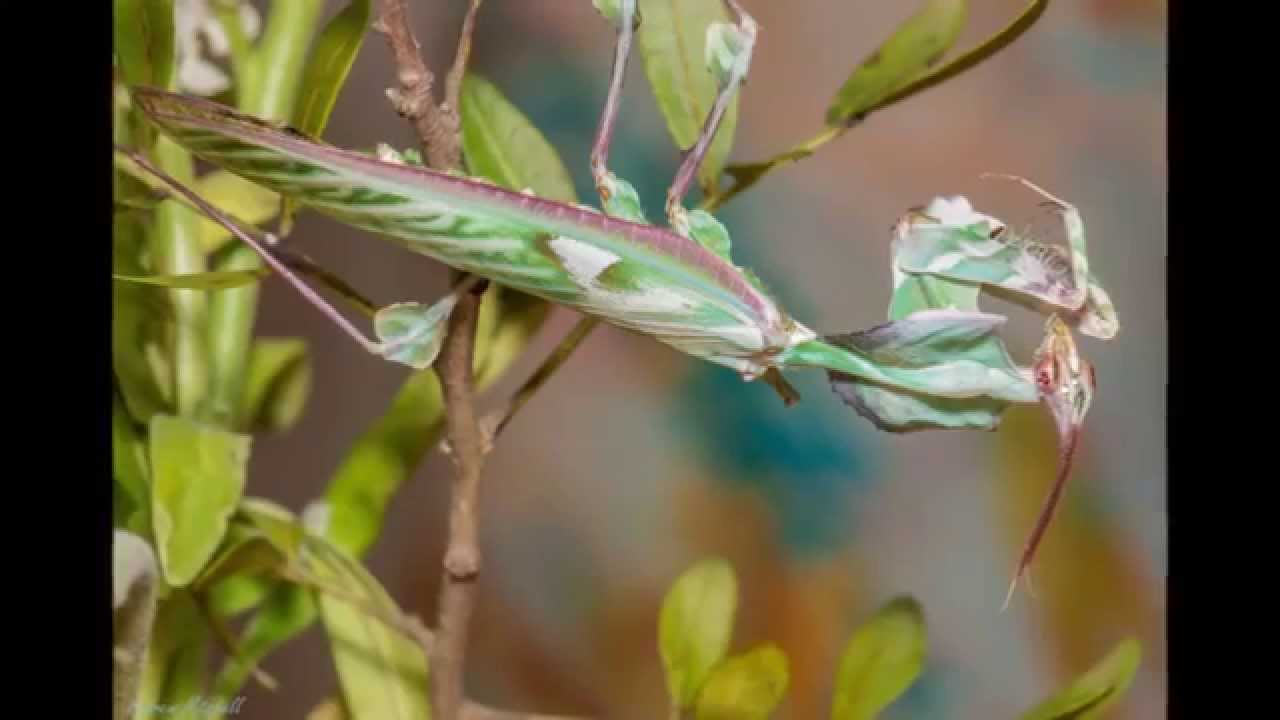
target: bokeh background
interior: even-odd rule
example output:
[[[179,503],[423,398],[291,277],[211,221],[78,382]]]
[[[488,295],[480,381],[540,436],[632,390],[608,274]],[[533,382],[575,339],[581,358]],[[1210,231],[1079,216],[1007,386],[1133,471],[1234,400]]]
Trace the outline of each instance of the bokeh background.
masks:
[[[850,632],[889,597],[910,592],[924,605],[930,634],[927,671],[885,717],[921,720],[1013,718],[1134,633],[1145,645],[1141,673],[1114,718],[1163,718],[1165,705],[1165,201],[1166,3],[1153,0],[1055,1],[1032,32],[974,71],[874,116],[818,155],[774,175],[723,209],[738,262],[754,267],[796,317],[825,333],[865,328],[884,320],[889,294],[889,227],[902,211],[940,194],[965,194],[988,213],[1053,234],[1034,196],[1014,185],[978,180],[984,170],[1022,173],[1082,209],[1093,264],[1115,301],[1124,327],[1114,342],[1080,341],[1098,368],[1099,387],[1070,489],[1034,570],[1035,598],[1020,594],[1007,612],[999,613],[1011,567],[1053,476],[1053,429],[1038,408],[1012,411],[998,433],[942,432],[895,436],[879,433],[829,393],[820,373],[793,378],[805,401],[787,410],[769,388],[610,327],[601,327],[512,424],[488,461],[482,493],[482,538],[486,564],[468,664],[469,691],[481,700],[506,707],[614,718],[665,718],[666,700],[656,640],[658,606],[665,588],[686,566],[712,553],[733,562],[742,587],[734,650],[774,641],[790,656],[792,681],[781,718],[825,718],[839,653]],[[479,17],[472,67],[498,84],[561,151],[583,198],[594,199],[586,159],[608,76],[613,35],[587,0],[487,0]],[[815,133],[831,96],[849,72],[916,4],[868,0],[744,1],[763,27],[742,103],[733,160],[759,160]],[[290,433],[257,441],[247,491],[301,508],[321,491],[353,441],[385,408],[407,372],[363,353],[281,284],[265,287],[259,333],[308,337],[314,353],[315,388],[304,418]],[[449,466],[437,452],[394,500],[369,566],[406,608],[432,618],[444,536]],[[293,235],[305,250],[381,302],[430,299],[445,286],[441,266],[309,213]],[[636,184],[655,218],[679,159],[635,57],[611,166]],[[336,108],[325,139],[342,146],[414,145],[414,136],[383,98],[393,67],[384,41],[370,37]],[[283,687],[273,694],[251,685],[239,716],[247,720],[299,717],[337,686],[328,651],[318,626],[266,662]],[[447,67],[465,2],[411,1],[413,23],[432,67]],[[558,309],[527,354],[486,398],[491,403],[520,382],[577,318]],[[1024,0],[973,1],[961,48],[981,40],[1022,10]],[[1040,317],[1012,310],[1009,345],[1024,360],[1039,341]]]

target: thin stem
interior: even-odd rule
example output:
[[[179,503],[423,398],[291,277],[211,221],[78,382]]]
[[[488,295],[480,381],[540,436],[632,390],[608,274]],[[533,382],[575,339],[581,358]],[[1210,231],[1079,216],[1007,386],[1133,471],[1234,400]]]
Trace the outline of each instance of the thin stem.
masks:
[[[445,100],[441,109],[443,113],[449,116],[456,132],[460,125],[459,113],[461,88],[469,60],[476,18],[482,0],[471,0],[469,7],[464,19],[453,64],[446,77]]]
[[[450,128],[444,115],[435,104],[432,91],[435,76],[426,68],[420,54],[420,46],[409,25],[405,0],[378,0],[379,14],[371,28],[386,36],[394,57],[399,88],[387,88],[387,95],[398,113],[412,124],[418,134],[428,166],[434,169],[449,169],[457,166],[460,158],[460,148],[456,138],[457,128]]]
[[[478,535],[478,490],[486,449],[474,404],[473,369],[474,338],[483,288],[482,284],[463,294],[449,319],[448,333],[436,366],[444,390],[449,449],[455,468],[450,506],[448,538],[438,611],[437,639],[432,658],[432,694],[437,716],[455,719],[464,700],[464,672],[469,623],[474,611],[477,579],[481,565]]]
[[[516,414],[546,383],[563,365],[573,353],[598,325],[599,321],[596,317],[586,316],[580,320],[527,380],[513,395],[506,408],[487,419],[486,425],[492,425],[491,442],[502,432]]]
[[[239,643],[222,621],[210,608],[204,599],[192,594],[193,603],[211,628],[215,636],[227,654],[238,660],[245,655]],[[263,687],[270,691],[276,691],[280,684],[269,673],[256,666],[249,668],[250,676]]]

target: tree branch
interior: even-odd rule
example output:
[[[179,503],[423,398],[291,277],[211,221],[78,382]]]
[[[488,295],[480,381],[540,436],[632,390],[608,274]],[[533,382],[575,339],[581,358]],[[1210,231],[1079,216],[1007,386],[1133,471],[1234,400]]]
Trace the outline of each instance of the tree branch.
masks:
[[[434,76],[426,67],[420,55],[420,46],[409,24],[405,0],[378,0],[378,16],[372,26],[373,30],[386,36],[394,56],[399,88],[387,88],[387,95],[396,111],[413,125],[419,136],[425,157],[432,168],[444,170],[457,167],[460,155],[456,123],[452,126],[435,102],[433,95]]]
[[[482,294],[488,283],[480,282],[462,295],[450,316],[447,333],[435,366],[443,388],[447,417],[447,445],[456,470],[451,494],[448,543],[438,606],[438,621],[430,656],[432,717],[456,720],[465,706],[464,671],[469,622],[475,607],[476,580],[480,569],[477,510],[478,487],[488,446],[475,407],[473,369],[474,339]],[[458,98],[470,53],[471,37],[480,0],[472,0],[461,31],[455,61],[446,78],[445,102],[437,107],[431,93],[434,77],[421,60],[419,45],[410,28],[404,0],[379,0],[379,14],[373,28],[387,37],[395,58],[400,89],[387,91],[397,111],[412,123],[420,138],[429,167],[446,172],[458,168],[461,160],[460,126]]]

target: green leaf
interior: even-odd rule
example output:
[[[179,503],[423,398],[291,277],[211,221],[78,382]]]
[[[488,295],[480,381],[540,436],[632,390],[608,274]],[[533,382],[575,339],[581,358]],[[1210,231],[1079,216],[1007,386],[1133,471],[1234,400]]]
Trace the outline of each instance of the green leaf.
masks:
[[[470,73],[464,79],[460,100],[462,150],[470,173],[515,191],[530,189],[540,197],[565,202],[576,202],[576,193],[570,176],[558,154],[542,134],[519,109],[512,105],[492,83],[480,76]]]
[[[358,563],[328,543],[316,539],[307,545],[309,573],[325,586],[340,589],[344,597],[340,598],[323,591],[317,592],[317,599],[338,674],[346,707],[352,720],[421,720],[430,718],[425,649],[401,631],[390,626],[382,619],[370,616],[368,607],[393,618],[402,616],[400,609],[373,576]]]
[[[1111,707],[1129,688],[1140,664],[1141,654],[1141,644],[1134,638],[1127,638],[1116,646],[1112,651],[1092,668],[1056,695],[1039,704],[1022,715],[1020,720],[1090,720],[1104,717],[1103,711]]]
[[[163,287],[211,290],[234,288],[255,283],[268,276],[270,271],[264,269],[245,271],[214,271],[199,273],[175,275],[159,275],[141,276],[112,274],[116,280],[133,283]]]
[[[882,607],[871,620],[859,629],[846,646],[838,670],[832,716],[833,720],[871,720],[908,689],[922,671],[926,654],[926,631],[922,607],[911,597],[898,597]]]
[[[325,494],[325,500],[329,508],[329,521],[325,537],[350,555],[360,557],[378,537],[388,503],[403,482],[413,471],[429,449],[434,448],[440,435],[443,412],[443,397],[437,376],[431,369],[413,373],[400,388],[388,409],[355,443],[333,477]]]
[[[648,80],[672,138],[681,150],[687,150],[695,144],[718,93],[717,80],[707,66],[706,40],[708,27],[714,22],[728,22],[730,18],[721,0],[640,0],[639,7],[642,20],[636,36]],[[704,195],[711,194],[717,187],[733,144],[737,121],[739,99],[735,93],[698,172],[698,179]]]
[[[152,518],[158,552],[166,581],[173,586],[184,586],[198,576],[219,546],[243,491],[251,438],[180,417],[156,414],[150,424],[150,459],[152,470]]]
[[[113,482],[121,493],[113,498],[114,524],[145,536],[150,534],[149,512],[150,494],[145,442],[129,416],[120,397],[117,393],[113,398],[112,417]]]
[[[967,7],[965,0],[928,0],[919,11],[899,26],[891,36],[854,71],[841,88],[827,110],[826,123],[832,126],[843,125],[856,120],[894,92],[906,86],[938,61],[954,44],[966,21]]]
[[[275,570],[296,563],[302,554],[305,533],[296,516],[285,508],[264,499],[249,497],[240,502],[228,535],[240,528],[253,539],[241,548],[241,558],[251,563],[236,569],[241,573],[230,580],[253,577],[261,582],[262,605],[247,624],[238,642],[240,653],[226,662],[214,680],[215,693],[222,704],[234,700],[253,671],[267,655],[306,629],[317,618],[317,608],[308,590],[278,579],[249,575],[256,569]],[[236,608],[227,606],[224,583],[215,588],[213,607],[224,616]],[[209,572],[201,582],[213,582],[224,574]]]
[[[298,636],[314,622],[318,613],[313,597],[307,589],[287,582],[275,580],[267,586],[267,594],[258,610],[248,622],[238,640],[239,655],[227,659],[212,683],[217,704],[225,705],[237,698],[249,677],[267,656],[290,640]]]
[[[299,98],[293,117],[293,125],[304,133],[317,138],[322,134],[333,108],[363,43],[369,23],[372,3],[368,0],[353,0],[344,9],[332,18],[319,34],[310,55],[310,60],[304,71],[300,87]]]
[[[785,654],[774,645],[766,645],[726,660],[714,668],[698,696],[696,720],[766,720],[784,697],[789,681],[788,661]]]
[[[112,361],[114,374],[128,412],[137,422],[146,423],[153,414],[167,411],[172,404],[166,392],[170,370],[164,350],[165,326],[172,313],[165,291],[156,287],[125,283],[112,283]],[[125,274],[145,274],[146,236],[145,227],[138,217],[118,215],[113,218],[113,272]]]
[[[138,694],[133,720],[154,720],[163,712],[170,712],[178,706],[192,708],[192,702],[203,698],[208,655],[211,637],[209,626],[189,591],[179,590],[167,595],[158,605],[150,643],[146,656],[144,672]]]
[[[172,0],[114,0],[114,46],[119,68],[127,85],[168,88],[173,80],[175,51],[174,5]]]
[[[116,530],[113,537],[113,671],[114,703],[113,718],[120,719],[129,717],[128,712],[137,699],[143,671],[146,650],[149,644],[156,611],[158,588],[158,569],[152,548],[141,537],[129,532]]]
[[[240,406],[244,415],[238,426],[255,431],[278,432],[292,427],[303,413],[310,390],[313,372],[306,341],[300,338],[262,338],[255,341],[251,351],[243,401]]]
[[[667,593],[661,608],[659,644],[670,696],[677,706],[683,708],[691,707],[712,668],[724,658],[730,644],[737,605],[737,581],[731,566],[724,559],[712,558],[698,563],[680,576]]]
[[[384,358],[420,370],[431,367],[442,347],[448,319],[457,301],[457,294],[451,293],[430,306],[417,303],[399,303],[381,308],[374,316],[375,331],[381,343],[380,352]]]
[[[199,178],[192,189],[203,199],[237,221],[248,226],[260,226],[271,220],[280,208],[281,197],[261,186],[224,170],[216,170]],[[220,250],[232,237],[231,230],[200,213],[197,221],[201,246],[208,254]]]
[[[353,0],[345,8],[331,19],[318,35],[300,84],[299,97],[293,118],[294,127],[304,133],[317,138],[321,136],[337,99],[364,41],[371,13],[371,0]],[[290,223],[297,206],[293,200],[285,198],[283,211],[284,225]]]

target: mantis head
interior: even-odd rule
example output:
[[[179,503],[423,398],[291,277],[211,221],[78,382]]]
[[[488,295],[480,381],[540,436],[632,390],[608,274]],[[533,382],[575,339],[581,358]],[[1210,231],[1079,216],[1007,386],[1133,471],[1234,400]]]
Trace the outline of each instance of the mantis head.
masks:
[[[1006,608],[1019,579],[1028,569],[1051,521],[1069,475],[1084,420],[1096,390],[1096,373],[1093,365],[1081,355],[1067,324],[1054,314],[1046,323],[1046,335],[1035,355],[1031,372],[1042,403],[1046,406],[1054,420],[1058,434],[1059,458],[1057,477],[1050,493],[1043,505],[1032,532],[1025,545],[1005,601]]]

